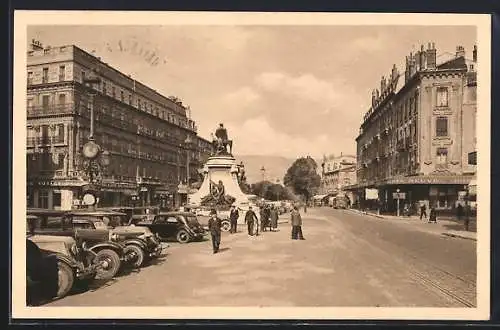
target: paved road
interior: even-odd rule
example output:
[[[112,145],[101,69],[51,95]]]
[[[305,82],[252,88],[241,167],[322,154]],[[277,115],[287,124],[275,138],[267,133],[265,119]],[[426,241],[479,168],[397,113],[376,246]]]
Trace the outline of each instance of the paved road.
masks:
[[[172,242],[165,256],[157,263],[119,277],[107,283],[96,283],[91,290],[53,302],[47,306],[234,306],[331,306],[366,307],[371,306],[394,307],[456,307],[475,306],[476,258],[476,245],[475,241],[446,237],[413,229],[413,227],[345,211],[323,208],[309,210],[304,216],[304,228],[305,241],[290,240],[289,224],[280,224],[280,232],[266,232],[257,237],[248,237],[242,227],[240,232],[232,235],[224,233],[220,253],[212,254],[210,241],[180,245]]]

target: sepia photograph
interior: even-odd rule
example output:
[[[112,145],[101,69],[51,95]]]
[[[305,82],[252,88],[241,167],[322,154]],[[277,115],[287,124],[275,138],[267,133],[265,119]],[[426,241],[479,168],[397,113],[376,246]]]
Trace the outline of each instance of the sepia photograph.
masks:
[[[15,11],[14,47],[12,277],[12,316],[21,318],[308,319],[488,319],[490,306],[489,128],[490,124],[490,19],[489,15],[435,14],[117,12]]]

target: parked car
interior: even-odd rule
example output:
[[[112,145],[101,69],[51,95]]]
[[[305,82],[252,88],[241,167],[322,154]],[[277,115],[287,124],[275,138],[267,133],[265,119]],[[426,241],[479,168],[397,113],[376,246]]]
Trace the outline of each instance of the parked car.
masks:
[[[36,216],[38,219],[33,229],[34,234],[41,236],[68,236],[82,243],[85,242],[87,247],[95,256],[93,262],[100,265],[97,271],[96,279],[111,279],[117,274],[121,266],[125,263],[133,262],[137,257],[133,252],[126,249],[126,245],[118,241],[118,238],[105,226],[101,228],[76,228],[73,223],[73,218],[68,211],[63,211],[40,209],[28,209],[27,213],[32,216]]]
[[[143,206],[139,207],[133,207],[132,210],[132,221],[136,222],[139,221],[152,221],[156,215],[160,213],[160,211],[159,207],[153,206]]]
[[[154,221],[140,221],[134,224],[137,226],[143,226],[147,227],[155,234],[157,234],[163,240],[175,239],[180,243],[187,243],[194,240],[202,240],[206,232],[199,223],[195,214],[187,212],[181,212],[174,211],[170,212],[162,212],[155,216]]]
[[[61,298],[68,294],[75,283],[81,284],[86,284],[95,278],[99,269],[104,265],[95,259],[95,254],[89,250],[84,242],[82,243],[70,236],[56,235],[36,235],[36,223],[39,219],[34,216],[28,216],[28,229],[26,242],[27,246],[27,257],[26,261],[27,273],[27,299],[30,303],[41,300],[57,298]]]
[[[26,238],[26,302],[27,306],[33,306],[55,298],[64,294],[64,292],[59,292],[58,279],[59,281],[59,262],[57,256],[53,254],[51,255],[43,254],[39,247],[33,242]]]
[[[112,240],[122,242],[126,247],[125,252],[133,254],[135,257],[130,263],[135,267],[139,267],[149,260],[160,256],[162,251],[162,247],[160,239],[155,235],[146,227],[124,226],[118,225],[124,221],[120,219],[128,216],[124,213],[105,210],[99,210],[89,211],[81,210],[79,211],[74,211],[68,214],[72,216],[73,226],[77,228],[97,230],[103,228],[110,230]]]

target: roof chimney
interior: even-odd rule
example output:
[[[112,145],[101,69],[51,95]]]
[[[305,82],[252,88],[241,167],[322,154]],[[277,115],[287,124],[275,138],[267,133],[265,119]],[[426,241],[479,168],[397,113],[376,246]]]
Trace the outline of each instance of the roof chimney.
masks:
[[[474,45],[473,50],[473,61],[476,62],[477,62],[477,45]]]
[[[435,69],[436,67],[436,51],[434,42],[430,43],[428,43],[428,48],[426,52],[426,56],[427,68],[431,69]]]
[[[42,50],[44,49],[42,43],[40,41],[33,39],[32,38],[30,46],[31,50],[35,51],[38,50]]]
[[[456,49],[456,58],[463,57],[465,57],[465,51],[463,46],[457,46]]]

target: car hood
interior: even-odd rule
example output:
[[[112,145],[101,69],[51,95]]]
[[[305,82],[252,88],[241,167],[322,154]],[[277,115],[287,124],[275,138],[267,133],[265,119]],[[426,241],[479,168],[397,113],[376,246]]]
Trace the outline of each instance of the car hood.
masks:
[[[64,243],[70,245],[74,243],[76,243],[75,242],[74,238],[67,236],[44,235],[43,235],[33,235],[29,237],[29,239],[36,244],[41,243],[54,243],[52,242]]]
[[[140,226],[120,226],[113,228],[111,231],[116,234],[129,236],[152,235],[152,234],[149,228]]]

